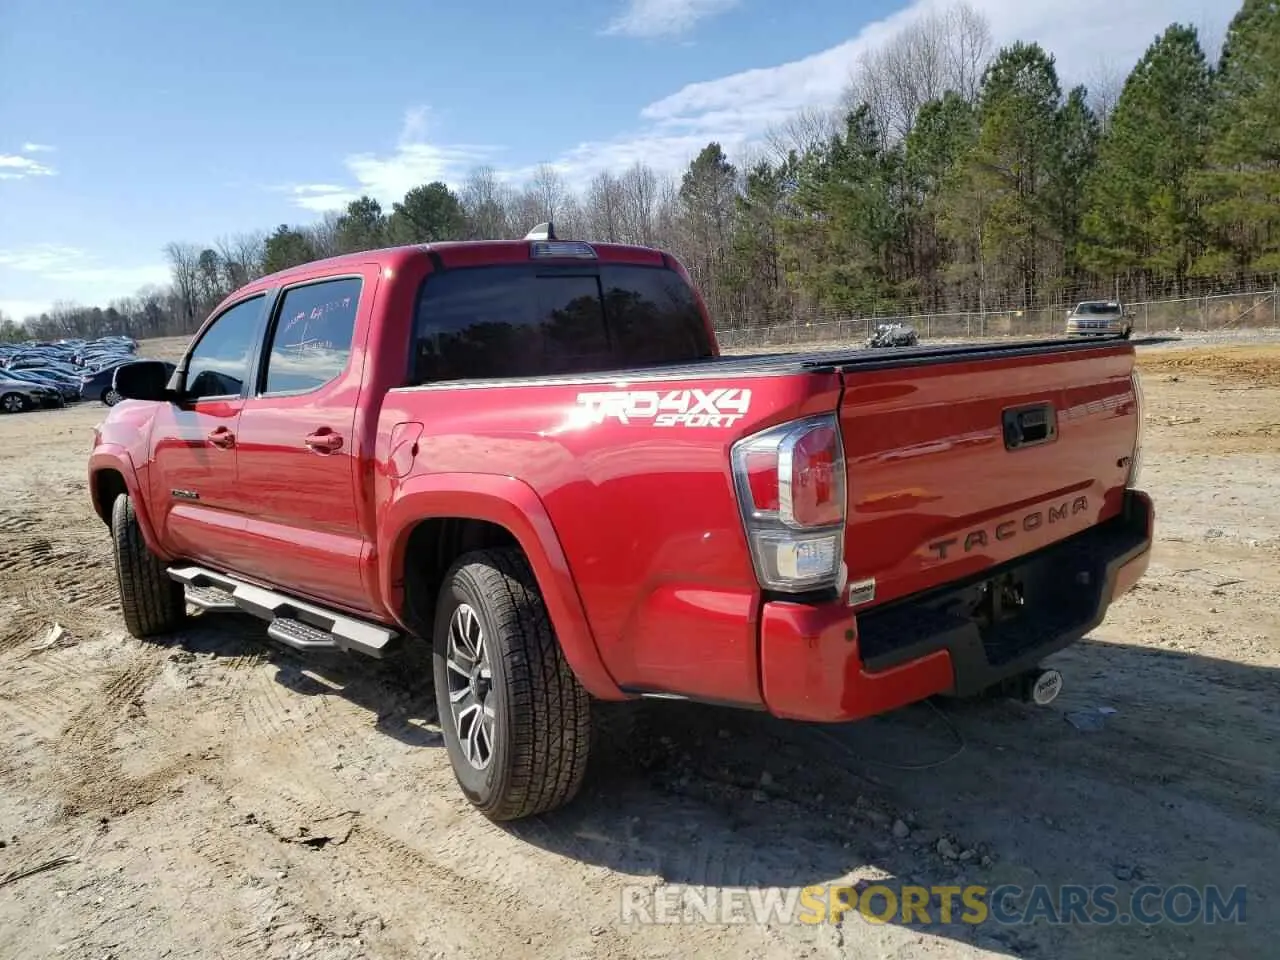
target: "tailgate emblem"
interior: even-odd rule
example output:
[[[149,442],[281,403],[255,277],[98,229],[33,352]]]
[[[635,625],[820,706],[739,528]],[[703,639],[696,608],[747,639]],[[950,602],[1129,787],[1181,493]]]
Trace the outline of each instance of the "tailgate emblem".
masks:
[[[874,600],[876,591],[876,578],[870,578],[850,583],[848,587],[847,606],[854,606],[866,604]]]
[[[1029,533],[1044,525],[1065,522],[1069,518],[1088,511],[1089,503],[1087,496],[1082,495],[1048,507],[1047,511],[1041,510],[1032,511],[1015,520],[1006,520],[991,527],[974,529],[966,533],[963,539],[963,552],[968,553],[977,548],[986,548],[994,541],[1004,541],[1014,538],[1020,531]],[[951,549],[962,543],[959,536],[928,543],[927,548],[937,560],[946,560]]]

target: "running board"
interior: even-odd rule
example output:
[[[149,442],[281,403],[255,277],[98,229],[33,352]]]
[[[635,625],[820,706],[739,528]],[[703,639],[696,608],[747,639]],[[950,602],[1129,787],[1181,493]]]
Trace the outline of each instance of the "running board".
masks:
[[[329,610],[323,607],[198,566],[171,567],[167,572],[170,578],[186,587],[187,600],[195,606],[208,610],[240,610],[270,622],[268,636],[294,649],[306,652],[318,650],[341,650],[381,658],[394,646],[399,634],[384,627]]]

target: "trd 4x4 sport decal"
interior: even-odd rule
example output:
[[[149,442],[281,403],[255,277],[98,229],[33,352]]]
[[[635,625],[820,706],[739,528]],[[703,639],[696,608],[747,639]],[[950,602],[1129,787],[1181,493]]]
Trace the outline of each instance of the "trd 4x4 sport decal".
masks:
[[[579,393],[577,397],[579,408],[590,422],[599,424],[610,418],[627,425],[635,421],[646,421],[657,427],[730,427],[749,411],[752,390],[743,388],[718,388],[709,390],[694,389],[663,391],[608,391]]]

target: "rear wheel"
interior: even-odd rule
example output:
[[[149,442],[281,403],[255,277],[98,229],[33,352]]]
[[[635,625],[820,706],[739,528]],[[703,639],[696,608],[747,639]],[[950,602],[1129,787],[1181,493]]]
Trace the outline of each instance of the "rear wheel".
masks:
[[[0,397],[0,410],[6,413],[17,413],[25,411],[28,406],[28,401],[22,394],[16,393],[6,393]]]
[[[129,633],[138,638],[146,638],[170,632],[182,624],[186,616],[185,594],[182,586],[167,576],[164,565],[147,547],[142,537],[132,499],[127,494],[118,496],[113,504],[111,526],[114,557],[123,617]]]
[[[442,732],[456,779],[471,803],[493,821],[513,820],[549,811],[567,803],[579,792],[587,764],[590,740],[590,699],[563,657],[538,587],[524,555],[517,549],[504,548],[472,552],[459,559],[448,572],[437,604],[433,648],[433,678]]]
[[[113,406],[123,398],[112,386],[102,392],[101,400],[104,405]]]

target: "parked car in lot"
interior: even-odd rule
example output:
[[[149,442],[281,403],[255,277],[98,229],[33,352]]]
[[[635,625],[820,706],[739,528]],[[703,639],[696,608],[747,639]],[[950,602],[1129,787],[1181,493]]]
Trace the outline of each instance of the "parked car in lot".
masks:
[[[54,388],[63,402],[74,402],[80,398],[79,381],[75,375],[66,373],[59,369],[49,368],[24,368],[6,369],[1,373],[9,378],[29,382],[41,386]]]
[[[11,414],[39,407],[50,407],[59,406],[63,403],[60,393],[54,387],[6,376],[6,372],[0,369],[0,412]]]
[[[1133,327],[1132,318],[1119,301],[1085,301],[1078,304],[1067,316],[1066,331],[1067,336],[1097,336],[1118,334],[1127,340],[1131,336]]]
[[[763,711],[794,721],[839,722],[869,717],[933,696],[1015,688],[1040,704],[1054,698],[1063,680],[1041,660],[1087,635],[1147,569],[1155,519],[1150,497],[1139,489],[1142,396],[1130,342],[1050,340],[722,357],[704,306],[677,259],[649,247],[559,241],[548,224],[521,241],[427,243],[310,263],[254,281],[216,307],[175,368],[147,360],[118,367],[113,385],[128,400],[106,412],[87,459],[88,493],[112,540],[124,627],[140,638],[180,630],[190,604],[262,617],[269,637],[300,652],[339,651],[382,658],[409,640],[428,644],[444,744],[462,793],[487,817],[509,821],[563,805],[583,784],[599,701],[688,699]]]
[[[113,406],[122,399],[115,389],[113,383],[115,373],[118,367],[137,358],[130,357],[122,359],[100,369],[94,373],[84,375],[81,379],[78,398],[88,401],[99,401],[108,406]],[[171,374],[175,367],[173,363],[163,362],[167,372]]]
[[[131,338],[114,335],[90,340],[76,338],[54,341],[31,341],[15,344],[0,344],[0,374],[12,380],[53,388],[63,402],[79,401],[85,393],[82,381],[105,370],[111,370],[123,363],[135,359],[137,344]],[[106,389],[99,389],[90,394],[92,400],[104,400],[111,381],[108,372]]]

